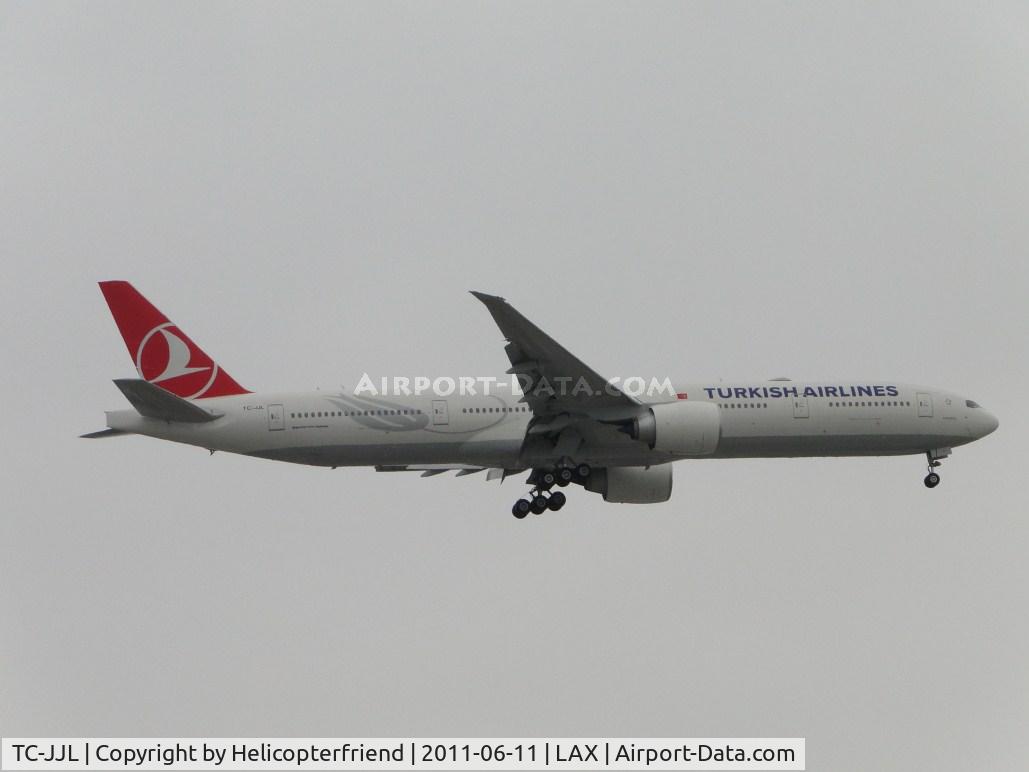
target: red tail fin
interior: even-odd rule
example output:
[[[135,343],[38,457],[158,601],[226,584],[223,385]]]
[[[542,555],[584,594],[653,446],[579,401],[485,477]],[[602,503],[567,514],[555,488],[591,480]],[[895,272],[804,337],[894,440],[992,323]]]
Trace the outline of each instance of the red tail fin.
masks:
[[[99,284],[139,374],[142,378],[180,397],[187,398],[200,398],[250,393],[221,368],[183,332],[156,308],[127,281],[106,281]]]

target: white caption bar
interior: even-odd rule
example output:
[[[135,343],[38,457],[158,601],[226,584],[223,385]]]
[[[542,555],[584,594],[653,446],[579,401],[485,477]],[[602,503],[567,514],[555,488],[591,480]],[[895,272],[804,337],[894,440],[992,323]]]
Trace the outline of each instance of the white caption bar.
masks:
[[[594,770],[805,770],[805,738],[311,738],[3,738],[0,765],[4,770],[379,770]]]

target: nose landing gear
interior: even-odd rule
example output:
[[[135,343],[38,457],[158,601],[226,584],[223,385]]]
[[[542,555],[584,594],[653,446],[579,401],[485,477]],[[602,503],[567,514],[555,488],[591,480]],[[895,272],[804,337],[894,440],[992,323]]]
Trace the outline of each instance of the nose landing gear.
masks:
[[[941,479],[940,475],[934,469],[940,467],[943,459],[950,455],[951,451],[948,447],[943,449],[930,450],[926,452],[928,464],[928,473],[923,481],[925,486],[930,489],[934,488],[940,483]]]

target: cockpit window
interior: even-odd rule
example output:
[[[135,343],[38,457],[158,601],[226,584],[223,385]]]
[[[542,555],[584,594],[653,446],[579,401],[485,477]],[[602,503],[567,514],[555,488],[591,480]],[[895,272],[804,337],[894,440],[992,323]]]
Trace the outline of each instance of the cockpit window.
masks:
[[[966,406],[969,408],[978,408],[982,407],[979,404],[972,400],[966,400]]]

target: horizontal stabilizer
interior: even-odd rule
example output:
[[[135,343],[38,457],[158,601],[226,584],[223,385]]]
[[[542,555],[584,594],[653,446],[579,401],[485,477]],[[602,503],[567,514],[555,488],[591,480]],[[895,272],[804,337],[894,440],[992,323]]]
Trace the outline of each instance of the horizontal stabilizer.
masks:
[[[116,429],[108,428],[106,429],[100,430],[80,435],[80,438],[87,438],[92,439],[105,438],[130,434],[132,433]]]
[[[201,407],[197,404],[177,396],[147,381],[140,379],[116,379],[114,382],[132,405],[143,416],[168,421],[188,423],[196,423],[209,422],[221,417],[222,413]]]

